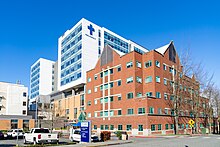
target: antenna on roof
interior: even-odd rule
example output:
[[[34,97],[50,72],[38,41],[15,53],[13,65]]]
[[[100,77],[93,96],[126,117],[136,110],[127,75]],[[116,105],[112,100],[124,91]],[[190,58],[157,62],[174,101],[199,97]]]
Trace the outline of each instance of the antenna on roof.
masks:
[[[21,82],[22,81],[18,80],[17,79],[16,84],[21,84]]]

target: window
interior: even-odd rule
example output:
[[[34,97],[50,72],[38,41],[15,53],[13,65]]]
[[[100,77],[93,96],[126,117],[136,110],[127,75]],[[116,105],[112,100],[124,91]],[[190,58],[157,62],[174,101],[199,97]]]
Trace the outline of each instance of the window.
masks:
[[[91,117],[91,113],[88,113],[87,116],[89,119]]]
[[[156,60],[155,63],[156,66],[159,67],[160,67],[160,62]]]
[[[113,69],[110,69],[110,74],[113,74]]]
[[[26,101],[23,101],[23,106],[26,106]]]
[[[160,92],[156,92],[156,98],[161,98],[161,93]]]
[[[110,96],[110,102],[113,102],[114,98],[113,96]]]
[[[133,81],[133,77],[128,77],[130,78],[127,78],[126,82],[128,83],[132,83]]]
[[[97,130],[97,125],[94,125],[93,129],[94,127],[94,130]]]
[[[121,99],[121,95],[119,96],[118,97],[118,101],[122,100]]]
[[[94,75],[94,79],[97,80],[98,76],[96,75]]]
[[[114,84],[112,81],[110,84],[110,88],[111,88],[115,85]]]
[[[109,130],[109,126],[107,125],[105,125],[105,130]]]
[[[88,82],[91,82],[91,78],[88,78]]]
[[[123,130],[123,126],[122,125],[118,125],[118,130]]]
[[[95,106],[96,105],[98,101],[97,100],[96,98],[94,101]]]
[[[132,61],[128,62],[127,62],[126,66],[127,68],[131,68],[133,65]]]
[[[151,131],[155,131],[155,125],[153,123],[151,126]]]
[[[91,101],[88,101],[87,105],[90,106],[91,106]]]
[[[160,83],[160,77],[158,76],[156,76],[156,82],[159,83]]]
[[[142,93],[141,92],[137,92],[137,97],[139,97],[137,98],[142,97]]]
[[[23,97],[26,97],[27,96],[26,92],[23,92]]]
[[[138,114],[145,114],[145,108],[138,108]]]
[[[150,60],[146,62],[145,63],[145,67],[147,68],[151,66],[152,66],[152,61]]]
[[[136,60],[136,65],[139,69],[140,68],[142,67],[141,62],[137,61]]]
[[[164,85],[167,85],[167,80],[168,79],[164,78]]]
[[[162,113],[162,109],[160,108],[158,108],[158,114],[161,115]]]
[[[94,87],[94,92],[97,92],[97,87]]]
[[[69,109],[66,109],[66,114],[69,114]]]
[[[133,97],[133,93],[131,92],[127,94],[127,99],[132,99]]]
[[[127,114],[130,115],[134,114],[133,109],[134,108],[130,108],[128,109],[127,110]]]
[[[118,115],[122,115],[122,110],[118,110]]]
[[[149,97],[152,97],[153,93],[152,95],[152,92],[148,92],[145,94]]]
[[[89,95],[91,93],[91,89],[89,89],[88,92]]]
[[[121,80],[118,80],[117,83],[118,86],[121,86]]]
[[[174,110],[172,108],[171,113],[171,115],[174,116]]]
[[[174,124],[170,124],[170,129],[174,129]]]
[[[152,76],[148,76],[147,78],[146,76],[145,83],[149,83],[152,82]]]
[[[162,125],[160,124],[158,124],[158,130],[162,130]]]
[[[142,83],[142,78],[141,78],[137,76],[136,79],[137,84],[138,83]]]
[[[169,128],[169,124],[165,124],[165,130],[168,130]]]
[[[170,97],[170,100],[174,100],[174,96],[172,94]]]
[[[138,131],[143,131],[143,125],[138,125]]]
[[[102,125],[100,126],[101,130],[104,130],[104,125]]]
[[[172,73],[173,73],[173,68],[171,67],[169,67],[169,72]]]
[[[168,96],[165,92],[164,94],[164,99],[167,100],[168,98]]]
[[[166,66],[167,65],[163,64],[163,69],[166,70]]]
[[[154,108],[153,107],[149,107],[149,114],[154,114]]]
[[[126,130],[128,131],[132,130],[132,125],[126,125]]]
[[[23,110],[22,114],[25,115],[26,115],[26,110]]]
[[[168,109],[166,107],[164,110],[165,115],[168,115]]]
[[[114,130],[114,125],[110,125],[110,130]]]
[[[118,72],[122,71],[121,70],[121,66],[118,66],[117,69]]]

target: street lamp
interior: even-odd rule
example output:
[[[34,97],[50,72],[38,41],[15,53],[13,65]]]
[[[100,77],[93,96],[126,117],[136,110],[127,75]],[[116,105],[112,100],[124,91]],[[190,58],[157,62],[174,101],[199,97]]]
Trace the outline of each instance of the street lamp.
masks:
[[[36,123],[36,127],[39,127],[38,118],[38,105],[39,95],[36,99],[36,106],[35,117]]]

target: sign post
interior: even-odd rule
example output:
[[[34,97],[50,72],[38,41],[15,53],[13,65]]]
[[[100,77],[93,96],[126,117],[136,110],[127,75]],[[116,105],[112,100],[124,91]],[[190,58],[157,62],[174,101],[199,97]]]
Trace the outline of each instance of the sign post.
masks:
[[[191,136],[192,134],[193,128],[195,123],[191,118],[188,123],[190,125],[191,129]]]
[[[91,121],[84,121],[82,122],[81,123],[81,142],[91,142]]]

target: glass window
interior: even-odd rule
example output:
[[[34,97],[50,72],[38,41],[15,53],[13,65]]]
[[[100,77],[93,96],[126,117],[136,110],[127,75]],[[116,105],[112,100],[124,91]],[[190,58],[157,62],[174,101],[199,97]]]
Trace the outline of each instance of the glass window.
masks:
[[[160,77],[158,76],[156,76],[156,82],[159,83],[160,83]]]
[[[118,130],[123,130],[123,126],[122,125],[118,125]]]
[[[154,108],[153,107],[149,107],[149,114],[154,114]]]
[[[107,125],[105,125],[105,130],[109,130],[109,126]]]
[[[152,82],[152,76],[148,76],[147,78],[146,76],[145,82],[148,83]]]
[[[69,114],[69,109],[66,109],[66,114]]]
[[[94,75],[94,79],[97,80],[98,76],[96,75]]]
[[[127,99],[129,99],[133,98],[133,93],[131,92],[127,94]]]
[[[94,92],[97,92],[97,89],[99,88],[95,87],[94,88]]]
[[[136,65],[139,69],[140,68],[142,67],[141,62],[137,61],[136,60]]]
[[[163,64],[163,69],[166,70],[166,66],[167,65]]]
[[[156,60],[155,63],[157,67],[160,67],[160,62]]]
[[[138,83],[142,83],[142,78],[137,76],[136,79],[137,84]]]
[[[118,72],[122,71],[121,70],[121,66],[118,66],[117,69]]]
[[[26,104],[26,101],[23,101],[23,106],[26,106],[27,102]],[[0,97],[0,101],[1,103],[1,99]]]
[[[138,108],[138,114],[145,114],[145,108]]]
[[[118,80],[117,83],[118,86],[121,86],[121,80]]]
[[[138,125],[138,131],[143,131],[143,125]]]
[[[88,101],[87,105],[90,106],[91,106],[91,101]]]
[[[126,66],[127,68],[131,68],[133,65],[132,61],[128,62],[127,62]]]
[[[158,108],[158,114],[161,115],[162,113],[162,109],[160,108]]]
[[[89,119],[91,117],[91,113],[88,113],[87,116]]]
[[[114,130],[114,125],[110,125],[110,130]]]
[[[133,109],[134,108],[130,108],[128,109],[127,110],[127,114],[130,115],[134,114]]]
[[[155,125],[153,123],[151,126],[151,131],[155,131]]]
[[[118,115],[122,115],[122,110],[118,110]]]
[[[89,89],[88,92],[89,95],[91,93],[91,89]]]
[[[141,92],[137,92],[137,96],[138,98],[142,97],[142,93]]]
[[[165,114],[168,115],[168,109],[165,108],[164,111]]]
[[[132,125],[126,125],[126,129],[127,131],[131,131],[132,129]]]
[[[23,92],[23,97],[26,97],[27,95],[27,93],[25,92]]]
[[[130,78],[127,78],[126,82],[128,83],[132,83],[133,81],[133,77],[128,77]]]
[[[118,96],[118,101],[122,100],[121,99],[121,96]]]
[[[167,100],[168,98],[168,96],[165,92],[164,94],[164,99]]]
[[[97,130],[97,125],[94,125],[93,129],[94,127],[94,130]]]
[[[152,66],[152,61],[150,60],[146,62],[145,63],[145,67],[147,68],[151,66]]]
[[[148,92],[147,91],[146,96],[151,97],[153,96],[153,93],[152,92]]]
[[[88,78],[88,82],[91,82],[91,78]]]
[[[167,80],[168,79],[164,78],[164,85],[167,85]]]
[[[101,130],[104,130],[104,125],[101,125],[100,129],[101,127]]]
[[[160,92],[156,92],[156,98],[161,98],[161,93]]]
[[[158,124],[158,130],[162,130],[162,125],[160,124]]]
[[[169,128],[169,124],[165,124],[165,130],[168,130]]]
[[[170,129],[174,129],[174,124],[170,124]]]

